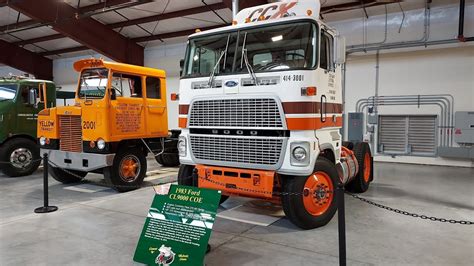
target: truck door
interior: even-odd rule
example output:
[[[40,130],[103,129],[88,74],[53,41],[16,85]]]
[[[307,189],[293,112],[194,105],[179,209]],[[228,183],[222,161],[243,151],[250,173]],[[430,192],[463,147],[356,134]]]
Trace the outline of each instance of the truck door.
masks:
[[[20,87],[20,93],[17,98],[17,128],[19,133],[26,133],[36,137],[37,115],[40,110],[44,109],[44,104],[40,98],[39,83],[33,83],[31,84],[22,84]]]
[[[325,30],[323,28],[321,32],[320,55],[320,77],[318,89],[319,96],[318,100],[321,104],[320,115],[321,113],[321,122],[325,125],[332,117],[335,111],[334,104],[336,97],[336,79],[334,59],[333,60],[334,54],[334,37]]]
[[[110,122],[111,124],[110,129],[113,136],[127,138],[138,138],[146,136],[145,127],[144,100],[142,82],[142,77],[133,75],[118,73],[113,73],[111,83],[110,81],[111,117]]]
[[[146,90],[145,106],[146,114],[146,129],[147,133],[150,137],[154,137],[165,136],[168,134],[167,108],[166,93],[166,82],[164,78],[150,77],[146,77],[144,82]]]

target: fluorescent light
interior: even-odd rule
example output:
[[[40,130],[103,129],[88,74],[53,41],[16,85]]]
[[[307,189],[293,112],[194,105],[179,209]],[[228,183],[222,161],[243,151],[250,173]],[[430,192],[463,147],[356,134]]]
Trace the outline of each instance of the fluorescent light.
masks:
[[[281,35],[276,36],[272,37],[272,41],[275,42],[283,40],[283,36]]]

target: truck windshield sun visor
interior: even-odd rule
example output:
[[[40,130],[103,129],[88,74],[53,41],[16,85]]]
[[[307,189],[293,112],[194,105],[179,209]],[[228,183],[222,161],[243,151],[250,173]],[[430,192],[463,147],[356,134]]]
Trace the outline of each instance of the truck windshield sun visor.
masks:
[[[189,42],[184,67],[183,77],[197,77],[212,76],[212,80],[217,75],[248,73],[255,80],[254,73],[276,71],[302,69],[313,69],[317,64],[317,25],[309,21],[298,22],[264,26],[255,28],[243,29],[234,32],[230,32],[193,38]]]
[[[18,86],[15,84],[0,84],[0,101],[9,100],[10,100],[14,99],[17,92]]]

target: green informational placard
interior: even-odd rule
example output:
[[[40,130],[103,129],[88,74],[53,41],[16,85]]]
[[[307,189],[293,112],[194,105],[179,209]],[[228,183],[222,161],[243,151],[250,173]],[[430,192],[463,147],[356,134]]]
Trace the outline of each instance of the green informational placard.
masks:
[[[156,195],[150,208],[134,256],[134,261],[144,263],[148,265],[202,265],[214,222],[219,202],[221,195],[220,191],[177,185],[171,185],[167,195]]]

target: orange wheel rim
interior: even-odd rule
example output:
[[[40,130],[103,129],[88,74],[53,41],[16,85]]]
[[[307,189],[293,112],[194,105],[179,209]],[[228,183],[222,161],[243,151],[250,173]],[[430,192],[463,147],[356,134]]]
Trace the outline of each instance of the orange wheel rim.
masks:
[[[305,183],[303,191],[303,203],[305,208],[307,212],[314,216],[318,216],[324,214],[329,208],[333,200],[334,193],[334,186],[332,181],[328,174],[319,171],[314,173],[308,177]]]
[[[363,177],[365,182],[369,182],[370,181],[371,167],[371,158],[368,152],[366,152],[364,158],[364,170]]]
[[[140,163],[137,157],[133,156],[128,156],[123,159],[122,160],[120,165],[119,174],[122,180],[126,182],[133,182],[137,177],[140,171]]]

